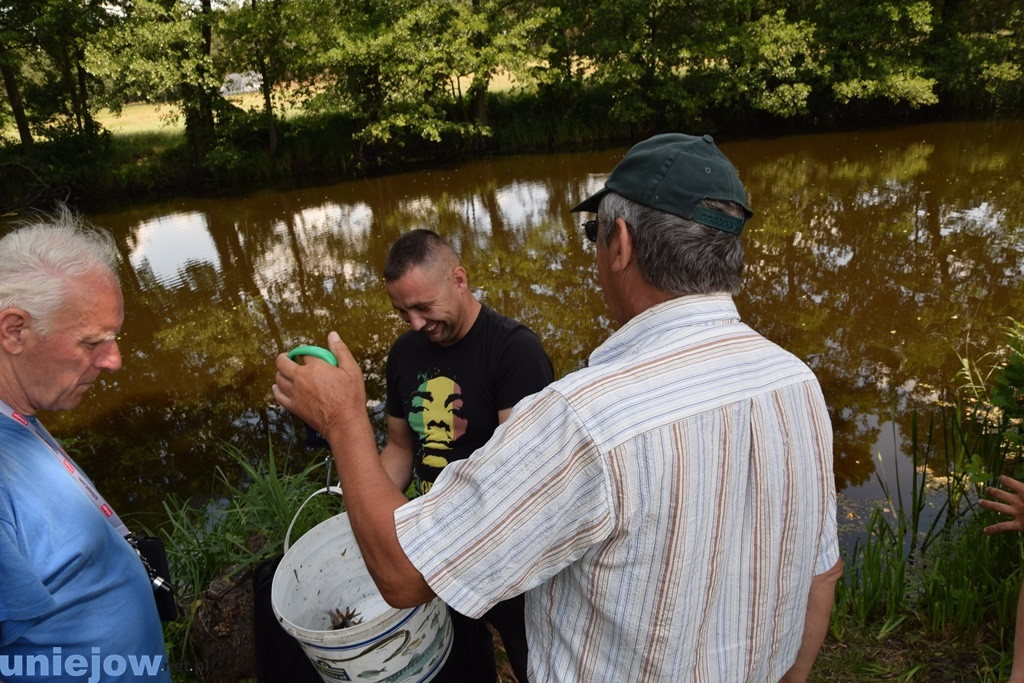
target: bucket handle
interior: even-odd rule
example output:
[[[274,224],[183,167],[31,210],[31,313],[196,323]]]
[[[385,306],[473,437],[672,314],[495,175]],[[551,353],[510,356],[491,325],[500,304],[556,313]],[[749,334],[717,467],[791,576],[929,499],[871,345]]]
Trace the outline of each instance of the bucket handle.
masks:
[[[342,489],[338,486],[326,486],[315,491],[300,505],[287,529],[284,541],[284,552],[287,552],[290,546],[290,536],[294,526],[303,508],[316,496],[325,492],[343,497]]]

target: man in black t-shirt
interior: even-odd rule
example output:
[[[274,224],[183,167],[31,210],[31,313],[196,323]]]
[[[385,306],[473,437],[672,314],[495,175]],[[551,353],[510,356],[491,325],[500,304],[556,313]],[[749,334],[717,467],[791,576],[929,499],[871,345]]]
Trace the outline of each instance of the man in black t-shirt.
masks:
[[[387,359],[387,410],[388,440],[380,456],[390,479],[404,492],[412,482],[417,496],[426,492],[447,464],[468,457],[488,440],[519,400],[540,390],[553,380],[553,367],[539,340],[529,328],[480,304],[469,289],[467,274],[453,249],[438,235],[428,230],[414,230],[397,239],[388,253],[384,273],[385,287],[395,309],[412,328],[397,339]],[[450,609],[455,630],[452,654],[435,680],[462,683],[497,681],[492,642],[485,620],[499,631],[517,679],[525,683],[527,654],[522,595],[494,606],[481,620],[471,620]]]

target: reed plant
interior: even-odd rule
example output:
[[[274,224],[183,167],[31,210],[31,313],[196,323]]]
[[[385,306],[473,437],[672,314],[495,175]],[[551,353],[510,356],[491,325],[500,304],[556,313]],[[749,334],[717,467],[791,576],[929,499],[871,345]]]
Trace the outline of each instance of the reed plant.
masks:
[[[919,430],[920,414],[910,414],[910,491],[903,491],[898,471],[891,486],[881,483],[885,499],[872,511],[863,540],[858,540],[844,557],[846,572],[838,587],[829,629],[834,643],[845,643],[846,647],[825,648],[823,669],[845,673],[814,680],[941,680],[996,681],[1010,669],[1018,593],[1024,573],[1024,551],[1017,535],[986,536],[982,528],[996,519],[975,504],[985,486],[994,483],[999,473],[1019,474],[1021,466],[1020,420],[1024,407],[1021,401],[1024,373],[1024,326],[1011,320],[1006,347],[976,359],[962,358],[962,367],[948,401],[928,415],[927,429]],[[872,663],[848,652],[851,641],[887,654]]]
[[[193,648],[192,633],[207,590],[215,580],[241,577],[263,560],[282,552],[286,533],[302,503],[316,491],[326,485],[334,463],[325,459],[323,450],[296,464],[287,452],[280,456],[271,444],[266,454],[253,459],[234,446],[225,444],[223,448],[240,470],[230,473],[217,466],[215,470],[210,499],[202,505],[170,495],[164,501],[166,520],[159,528],[148,532],[162,538],[166,545],[174,593],[179,609],[179,619],[164,624],[170,662],[195,662],[203,660]],[[295,540],[316,523],[343,509],[340,503],[329,496],[319,496],[311,500],[295,523],[291,538]],[[285,465],[279,470],[279,459]]]

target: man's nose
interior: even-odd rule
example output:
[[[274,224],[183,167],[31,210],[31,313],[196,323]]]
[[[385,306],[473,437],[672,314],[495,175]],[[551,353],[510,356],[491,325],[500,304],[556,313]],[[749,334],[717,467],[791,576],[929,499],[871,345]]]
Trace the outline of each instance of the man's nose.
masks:
[[[419,331],[425,326],[427,322],[425,318],[418,314],[410,312],[408,315],[408,323],[411,329],[415,331]]]
[[[122,359],[118,345],[116,341],[112,340],[108,344],[104,344],[102,349],[95,363],[96,367],[113,372],[119,370],[122,365]]]

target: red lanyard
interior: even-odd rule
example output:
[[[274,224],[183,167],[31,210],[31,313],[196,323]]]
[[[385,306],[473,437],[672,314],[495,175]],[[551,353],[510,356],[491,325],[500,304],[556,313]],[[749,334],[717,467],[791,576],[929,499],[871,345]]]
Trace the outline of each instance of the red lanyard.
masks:
[[[130,531],[118,516],[111,506],[107,503],[88,478],[82,473],[64,450],[37,420],[33,421],[17,412],[0,399],[0,413],[10,418],[34,434],[50,451],[58,460],[73,479],[79,484],[96,507],[118,532],[121,536],[126,537],[130,536]]]

